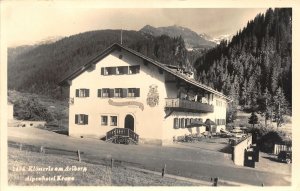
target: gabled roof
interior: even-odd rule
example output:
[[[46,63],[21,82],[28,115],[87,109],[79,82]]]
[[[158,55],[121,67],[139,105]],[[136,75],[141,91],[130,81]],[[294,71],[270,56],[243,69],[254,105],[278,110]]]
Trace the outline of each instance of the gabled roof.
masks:
[[[66,85],[68,81],[72,80],[91,67],[104,58],[109,54],[115,50],[120,49],[126,50],[128,52],[162,69],[162,70],[171,74],[190,84],[215,94],[230,101],[231,101],[231,99],[220,92],[217,91],[210,87],[200,83],[197,81],[193,79],[189,78],[183,74],[172,69],[163,64],[148,57],[142,54],[117,43],[114,43],[106,49],[101,53],[93,58],[85,64],[79,68],[59,82],[59,85],[62,86]]]

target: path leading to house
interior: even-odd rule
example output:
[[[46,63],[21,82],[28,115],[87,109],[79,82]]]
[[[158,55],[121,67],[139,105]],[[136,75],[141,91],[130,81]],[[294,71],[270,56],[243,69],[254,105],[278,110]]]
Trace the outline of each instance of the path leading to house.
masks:
[[[235,166],[231,160],[228,154],[206,149],[185,146],[185,148],[178,146],[166,147],[147,145],[118,145],[104,142],[99,140],[91,139],[81,139],[66,136],[44,130],[33,128],[24,128],[8,127],[8,141],[20,142],[35,145],[41,145],[47,147],[57,148],[69,150],[79,150],[84,152],[83,158],[94,161],[111,158],[122,161],[127,165],[160,172],[162,167],[166,164],[168,174],[183,176],[201,180],[210,181],[210,177],[218,177],[222,180],[254,185],[261,186],[263,182],[264,186],[273,185],[290,185],[291,175],[291,165],[287,165],[275,162],[265,158],[261,159],[266,163],[272,163],[282,165],[283,172],[274,172],[267,168],[260,168],[261,170],[244,167]]]

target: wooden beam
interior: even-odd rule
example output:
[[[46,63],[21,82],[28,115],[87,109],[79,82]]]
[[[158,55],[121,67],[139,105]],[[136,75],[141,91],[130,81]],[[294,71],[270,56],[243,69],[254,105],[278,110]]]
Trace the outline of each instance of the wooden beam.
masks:
[[[143,62],[143,63],[146,67],[148,65],[148,61],[144,59]]]
[[[72,81],[71,80],[67,80],[66,83],[69,87],[70,86],[72,85]]]

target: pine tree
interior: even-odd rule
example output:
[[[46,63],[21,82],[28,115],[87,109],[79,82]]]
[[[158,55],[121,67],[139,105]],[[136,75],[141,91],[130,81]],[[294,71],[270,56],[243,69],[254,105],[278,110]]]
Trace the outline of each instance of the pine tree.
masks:
[[[252,126],[254,129],[254,125],[257,124],[258,124],[258,119],[257,115],[253,112],[252,112],[250,117],[249,118],[248,123],[253,125]]]
[[[274,115],[277,124],[277,128],[280,127],[283,122],[284,122],[283,115],[286,114],[287,108],[287,104],[284,93],[281,87],[279,87],[276,92],[275,96],[273,97],[274,103]]]
[[[237,115],[238,99],[238,94],[236,88],[236,86],[233,82],[233,86],[232,84],[230,91],[229,96],[232,100],[233,101],[229,103],[227,108],[226,117],[226,121],[230,123],[234,121],[236,119]]]
[[[267,88],[266,88],[263,95],[263,102],[262,106],[263,105],[262,109],[265,115],[265,127],[267,127],[267,120],[272,119],[272,100],[271,95],[268,90]]]

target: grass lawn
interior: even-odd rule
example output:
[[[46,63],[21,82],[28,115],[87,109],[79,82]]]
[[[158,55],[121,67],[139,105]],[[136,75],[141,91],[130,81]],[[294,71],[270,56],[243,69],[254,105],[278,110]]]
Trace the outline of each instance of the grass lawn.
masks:
[[[83,162],[79,162],[75,160],[66,158],[62,156],[47,154],[25,151],[21,151],[15,148],[8,148],[8,185],[26,185],[30,186],[39,185],[52,185],[65,186],[69,185],[72,186],[76,185],[85,186],[195,186],[195,184],[170,178],[161,178],[161,176],[146,173],[124,168],[125,167],[114,167],[111,171],[111,168],[103,165],[96,165]],[[32,167],[38,167],[39,169],[35,171]],[[41,178],[39,180],[34,181],[34,178]],[[73,171],[66,167],[73,167]],[[58,168],[56,172],[55,168]]]

